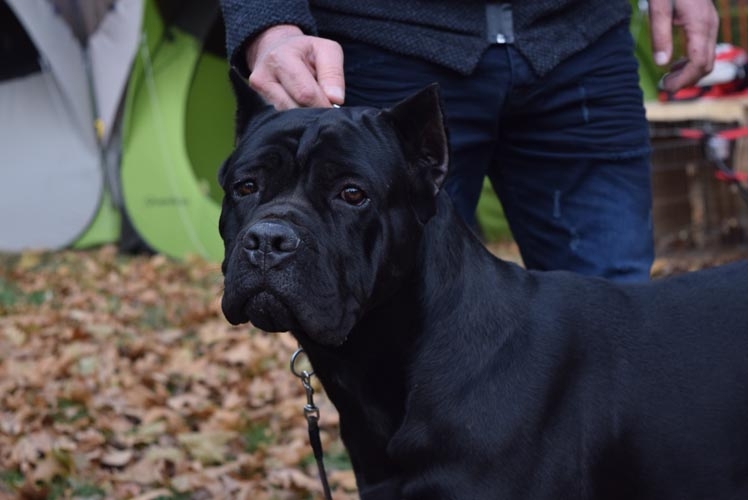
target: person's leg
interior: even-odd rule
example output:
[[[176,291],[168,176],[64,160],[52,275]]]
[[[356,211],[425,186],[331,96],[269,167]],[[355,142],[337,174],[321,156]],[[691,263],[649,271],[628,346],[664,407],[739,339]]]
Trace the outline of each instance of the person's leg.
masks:
[[[648,279],[653,256],[651,217],[651,190],[648,131],[630,35],[624,25],[611,31],[593,46],[563,63],[549,76],[537,79],[518,53],[511,51],[515,80],[502,117],[501,138],[489,176],[503,204],[508,221],[527,267],[533,269],[562,269],[624,281],[642,281]]]
[[[420,90],[433,82],[439,83],[450,141],[450,172],[444,185],[458,213],[471,227],[475,227],[475,211],[485,175],[495,144],[499,115],[507,85],[508,55],[505,48],[496,47],[488,50],[493,57],[486,57],[473,75],[464,76],[442,67],[416,58],[399,55],[361,43],[343,42],[345,58],[346,93],[346,105],[367,105],[379,107],[388,107]]]
[[[534,164],[525,166],[524,172],[514,168],[502,171],[497,178],[493,175],[506,216],[527,268],[543,270],[569,270],[584,274],[604,277],[619,281],[644,281],[648,278],[653,256],[651,231],[649,174],[647,166],[648,158],[640,158],[636,163],[632,161],[577,161],[573,164],[551,162],[539,168]],[[521,168],[518,162],[513,166]]]

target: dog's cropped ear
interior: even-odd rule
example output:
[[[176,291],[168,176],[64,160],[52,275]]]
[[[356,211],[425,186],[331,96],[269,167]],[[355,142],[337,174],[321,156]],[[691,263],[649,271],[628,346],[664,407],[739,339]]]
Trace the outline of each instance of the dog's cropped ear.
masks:
[[[228,169],[228,165],[231,159],[230,155],[226,160],[225,159],[219,168],[217,176],[219,185],[223,188],[226,178]]]
[[[232,67],[229,72],[229,75],[235,96],[236,102],[235,133],[235,138],[237,142],[244,133],[253,116],[270,107],[249,85],[247,79],[243,77],[236,67]]]
[[[439,94],[438,85],[434,83],[389,109],[384,112],[392,121],[404,147],[406,156],[409,163],[418,169],[417,174],[427,176],[432,184],[432,194],[436,194],[441,187],[446,176],[449,162],[449,149],[446,128]]]

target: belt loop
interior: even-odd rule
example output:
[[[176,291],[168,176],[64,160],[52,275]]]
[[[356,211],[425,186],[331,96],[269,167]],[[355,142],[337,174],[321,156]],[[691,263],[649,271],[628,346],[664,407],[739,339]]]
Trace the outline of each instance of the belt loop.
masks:
[[[486,5],[486,33],[488,41],[493,44],[510,44],[514,43],[514,35],[512,9],[511,3],[505,2],[488,2]]]

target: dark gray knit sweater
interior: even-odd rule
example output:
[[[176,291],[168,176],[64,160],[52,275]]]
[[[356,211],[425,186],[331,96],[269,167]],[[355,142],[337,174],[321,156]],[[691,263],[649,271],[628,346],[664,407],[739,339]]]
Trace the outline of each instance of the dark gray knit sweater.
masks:
[[[247,72],[242,47],[255,36],[268,27],[279,24],[295,24],[306,33],[337,39],[347,39],[364,42],[402,54],[419,57],[467,75],[472,71],[489,43],[486,34],[486,2],[471,0],[455,1],[437,0],[220,0],[226,25],[226,41],[232,64]],[[512,4],[514,20],[515,46],[528,60],[540,77],[549,72],[561,61],[586,47],[612,27],[628,19],[630,8],[628,0],[514,0]]]

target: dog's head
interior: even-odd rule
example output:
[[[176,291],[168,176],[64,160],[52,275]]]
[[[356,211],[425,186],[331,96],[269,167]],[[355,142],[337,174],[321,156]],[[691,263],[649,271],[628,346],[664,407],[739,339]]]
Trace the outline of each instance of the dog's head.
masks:
[[[238,74],[231,73],[238,103],[236,148],[220,169],[219,181],[225,191],[219,229],[225,245],[223,266],[225,288],[222,305],[225,316],[233,325],[249,321],[263,330],[302,332],[316,342],[329,345],[340,345],[365,312],[395,291],[414,264],[423,226],[435,212],[435,199],[446,174],[448,158],[446,134],[436,85],[429,87],[389,109],[358,108],[302,109],[278,112],[265,105]]]

